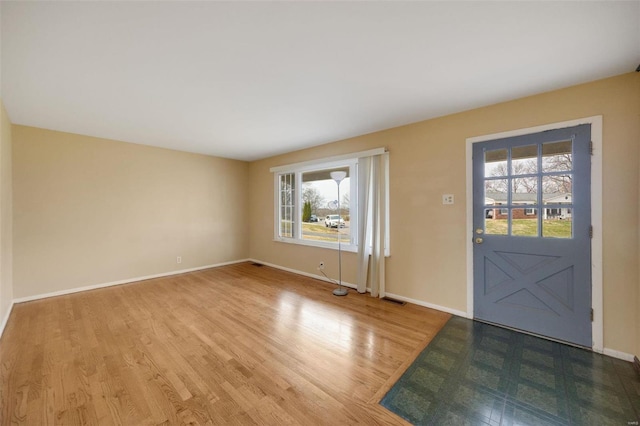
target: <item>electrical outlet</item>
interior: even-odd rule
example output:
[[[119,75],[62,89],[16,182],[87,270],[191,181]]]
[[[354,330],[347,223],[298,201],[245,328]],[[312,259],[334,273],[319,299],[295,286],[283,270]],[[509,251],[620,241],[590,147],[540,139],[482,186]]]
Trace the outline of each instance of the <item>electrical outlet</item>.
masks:
[[[325,264],[324,262],[320,262],[318,268],[316,269],[320,270],[324,270]]]
[[[182,260],[181,256],[177,256],[176,260],[177,264],[181,264]]]
[[[443,194],[442,197],[442,204],[445,205],[450,205],[454,204],[454,195],[452,194]]]

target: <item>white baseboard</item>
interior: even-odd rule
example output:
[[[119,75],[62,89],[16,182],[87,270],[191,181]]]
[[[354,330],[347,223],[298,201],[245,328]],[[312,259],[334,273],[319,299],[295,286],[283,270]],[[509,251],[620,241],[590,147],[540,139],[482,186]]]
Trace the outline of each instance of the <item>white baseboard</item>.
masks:
[[[13,303],[20,303],[69,294],[108,287],[146,280],[165,277],[175,275],[207,269],[228,265],[240,263],[249,261],[249,259],[241,259],[243,260],[238,260],[203,266],[151,275],[126,279],[110,282],[87,286],[80,287],[53,292],[19,298],[13,300]]]
[[[445,312],[462,317],[471,319],[466,312],[453,309],[446,307],[425,302],[389,293],[385,295],[394,299],[411,303]],[[607,348],[600,350],[593,348],[593,351],[608,356],[630,362],[634,362],[634,355],[619,351]]]
[[[467,313],[465,312],[442,306],[394,294],[390,293],[386,293],[387,297],[398,300],[433,309],[467,318]],[[254,259],[250,259],[250,261],[293,273],[313,278],[327,282],[332,282],[323,276],[312,274],[294,269],[285,267]],[[351,283],[343,282],[342,284],[346,287],[357,289],[356,285]],[[367,292],[370,292],[370,288],[367,288]]]
[[[461,311],[443,306],[430,303],[419,300],[406,297],[390,293],[386,293],[386,296],[398,300],[429,308],[448,313],[458,316],[462,317],[467,318],[467,312]]]
[[[331,280],[321,275],[317,275],[294,269],[254,259],[241,259],[198,267],[145,276],[132,278],[89,286],[85,286],[71,289],[14,299],[11,304],[0,324],[0,336],[1,338],[13,308],[15,304],[85,291],[130,283],[175,275],[245,262],[253,262],[322,281],[334,284]],[[386,293],[386,296],[398,300],[456,315],[465,318],[469,318],[466,312],[390,293]],[[602,351],[593,349],[594,351],[619,359],[630,362],[634,362],[634,355],[604,347]],[[343,281],[343,286],[355,289],[358,287],[354,284]],[[370,292],[369,287],[366,291]]]
[[[249,259],[249,261],[285,271],[312,278],[316,279],[333,284],[336,284],[322,275],[317,275],[290,268],[285,267],[267,262],[262,261],[254,259]],[[342,281],[343,286],[355,289],[358,287],[354,284]]]
[[[5,315],[0,324],[0,339],[2,336],[5,328],[13,308],[15,301],[12,301]]]
[[[619,351],[607,348],[604,348],[603,352],[601,352],[605,355],[623,360],[625,361],[632,362],[634,361],[634,355]]]

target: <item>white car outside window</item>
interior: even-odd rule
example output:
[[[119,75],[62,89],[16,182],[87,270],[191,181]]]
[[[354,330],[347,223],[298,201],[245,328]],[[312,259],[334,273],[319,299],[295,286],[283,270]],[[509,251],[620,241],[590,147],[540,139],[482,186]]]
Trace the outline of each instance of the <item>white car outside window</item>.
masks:
[[[325,218],[325,226],[333,228],[333,227],[337,228],[338,227],[345,227],[345,223],[343,219],[338,215],[327,215]]]

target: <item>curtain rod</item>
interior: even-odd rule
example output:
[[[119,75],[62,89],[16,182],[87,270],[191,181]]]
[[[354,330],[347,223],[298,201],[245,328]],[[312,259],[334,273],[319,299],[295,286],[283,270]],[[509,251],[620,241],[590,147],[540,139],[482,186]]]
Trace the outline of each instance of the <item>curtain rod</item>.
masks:
[[[386,147],[379,148],[346,154],[301,162],[278,166],[270,168],[270,172],[278,172],[283,171],[324,163],[350,159],[367,157],[384,154],[388,151]]]

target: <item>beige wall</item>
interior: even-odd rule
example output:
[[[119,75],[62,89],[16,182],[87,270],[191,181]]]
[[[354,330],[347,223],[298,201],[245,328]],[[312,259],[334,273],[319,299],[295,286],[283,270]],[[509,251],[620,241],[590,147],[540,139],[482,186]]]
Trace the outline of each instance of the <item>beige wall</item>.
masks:
[[[384,146],[390,147],[391,223],[392,255],[387,264],[387,292],[465,312],[466,306],[465,138],[596,115],[604,116],[603,166],[604,206],[604,294],[605,348],[640,355],[640,190],[640,74],[633,73],[405,126],[255,162],[247,163],[20,126],[11,126],[2,107],[0,158],[0,312],[3,316],[12,298],[19,298],[252,257],[259,260],[315,274],[318,261],[326,261],[328,273],[336,275],[336,251],[273,242],[273,179],[269,167]],[[355,282],[355,255],[345,252],[343,275],[346,282]],[[454,193],[457,204],[448,207],[441,204],[442,193]],[[11,194],[12,140],[13,144],[13,211]],[[13,250],[11,242],[11,211],[13,215]],[[176,256],[183,257],[183,264],[176,264]],[[13,289],[11,258],[13,252]]]
[[[390,149],[391,233],[392,256],[387,261],[387,292],[461,311],[466,311],[466,240],[466,183],[465,142],[466,138],[603,114],[604,256],[604,343],[606,348],[629,353],[640,352],[638,313],[640,307],[638,259],[639,208],[640,120],[640,73],[631,73],[616,77],[418,123],[254,162],[250,166],[250,212],[251,235],[250,256],[255,259],[314,274],[319,260],[326,261],[329,272],[335,274],[335,251],[273,242],[273,179],[270,167],[384,146]],[[343,280],[355,283],[354,254],[348,253],[343,263]],[[441,195],[445,193],[454,193],[457,202],[452,206],[442,206]]]
[[[13,297],[12,266],[12,154],[12,130],[10,121],[3,104],[0,99],[0,323],[3,321],[11,305]]]
[[[13,125],[14,238],[14,297],[19,298],[248,258],[249,235],[247,226],[248,196],[247,191],[248,163],[29,127]],[[182,264],[176,264],[176,256],[182,256]]]

